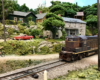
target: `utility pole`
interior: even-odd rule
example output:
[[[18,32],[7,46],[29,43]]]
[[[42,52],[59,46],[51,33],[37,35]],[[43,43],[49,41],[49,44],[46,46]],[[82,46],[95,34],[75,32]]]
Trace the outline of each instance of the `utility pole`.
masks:
[[[100,11],[99,6],[100,8],[99,1],[100,0],[97,0],[97,12],[98,24],[98,69],[100,72]]]
[[[6,42],[6,38],[5,31],[5,20],[4,9],[4,1],[2,0],[2,4],[3,16],[3,21],[4,33],[4,42]]]

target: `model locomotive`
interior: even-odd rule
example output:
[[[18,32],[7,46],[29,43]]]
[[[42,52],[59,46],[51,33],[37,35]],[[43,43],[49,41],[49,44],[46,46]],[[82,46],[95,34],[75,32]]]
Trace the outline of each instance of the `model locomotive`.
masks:
[[[83,59],[81,58],[91,55],[89,54],[93,52],[97,53],[98,48],[97,43],[98,45],[97,36],[85,36],[79,35],[81,36],[72,36],[66,37],[65,43],[65,47],[63,47],[61,52],[59,54],[59,58],[66,61],[73,61],[79,59]]]

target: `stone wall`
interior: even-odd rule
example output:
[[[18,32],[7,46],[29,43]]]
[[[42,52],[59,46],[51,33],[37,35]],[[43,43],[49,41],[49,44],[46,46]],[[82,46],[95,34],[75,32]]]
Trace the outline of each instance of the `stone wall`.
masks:
[[[78,29],[78,33],[81,35],[85,35],[86,31],[86,24],[81,23],[77,23],[65,22],[65,29]]]

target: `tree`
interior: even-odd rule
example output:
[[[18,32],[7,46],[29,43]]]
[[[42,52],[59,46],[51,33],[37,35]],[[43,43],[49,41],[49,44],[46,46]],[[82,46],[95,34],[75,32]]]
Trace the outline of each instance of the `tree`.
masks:
[[[66,14],[68,14],[64,16],[70,17],[74,17],[74,16],[76,13],[77,12],[72,9],[68,9],[70,10],[66,10]]]
[[[20,10],[20,6],[17,1],[18,0],[12,0],[12,6],[15,11],[19,11]]]
[[[13,3],[14,0],[4,0],[4,7],[5,13],[5,17],[6,19],[9,13],[13,13],[14,9],[13,11],[13,5],[12,7]],[[3,14],[2,7],[2,0],[0,0],[0,20],[2,20],[2,12]]]
[[[29,8],[25,5],[27,4],[24,4],[20,7],[20,11],[27,12],[29,11]]]
[[[49,12],[49,8],[41,5],[40,4],[36,10],[39,15],[40,11],[43,13],[48,13]]]
[[[32,10],[34,9],[30,9],[29,11],[35,14],[37,14],[37,13],[36,9]]]
[[[60,15],[64,16],[66,9],[62,6],[58,5],[54,5],[50,10],[50,12],[57,14],[55,15],[62,14]]]
[[[88,16],[87,17],[87,21],[86,19],[87,25],[90,27],[87,27],[91,30],[92,34],[92,35],[97,34],[93,32],[96,30],[97,30],[97,15],[93,16],[95,15],[90,15]]]
[[[55,38],[56,33],[59,28],[61,27],[61,29],[63,29],[65,24],[62,18],[59,16],[53,13],[48,13],[46,16],[46,20],[43,21],[43,25],[45,30],[50,30],[53,34],[53,38]]]
[[[61,14],[62,16],[73,17],[75,16],[73,15],[75,15],[77,11],[79,11],[78,7],[79,9],[80,7],[75,4],[74,4],[67,2],[62,2],[62,3],[59,1],[51,1],[52,5],[51,7],[50,5],[50,12],[57,14]]]

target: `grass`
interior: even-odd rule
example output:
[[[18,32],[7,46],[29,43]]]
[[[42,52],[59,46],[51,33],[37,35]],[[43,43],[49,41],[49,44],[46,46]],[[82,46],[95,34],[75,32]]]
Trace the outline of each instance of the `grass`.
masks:
[[[96,65],[92,66],[90,66],[90,67],[85,69],[81,69],[77,71],[72,71],[67,74],[68,75],[57,77],[59,78],[51,79],[54,80],[100,80],[100,71],[96,70],[98,69],[98,66]],[[50,79],[49,78],[49,80],[50,80]]]
[[[17,69],[24,68],[30,66],[37,65],[43,62],[46,62],[43,60],[34,60],[28,59],[30,60],[12,60],[4,61],[0,62],[0,74],[5,73],[9,71],[12,71]]]

